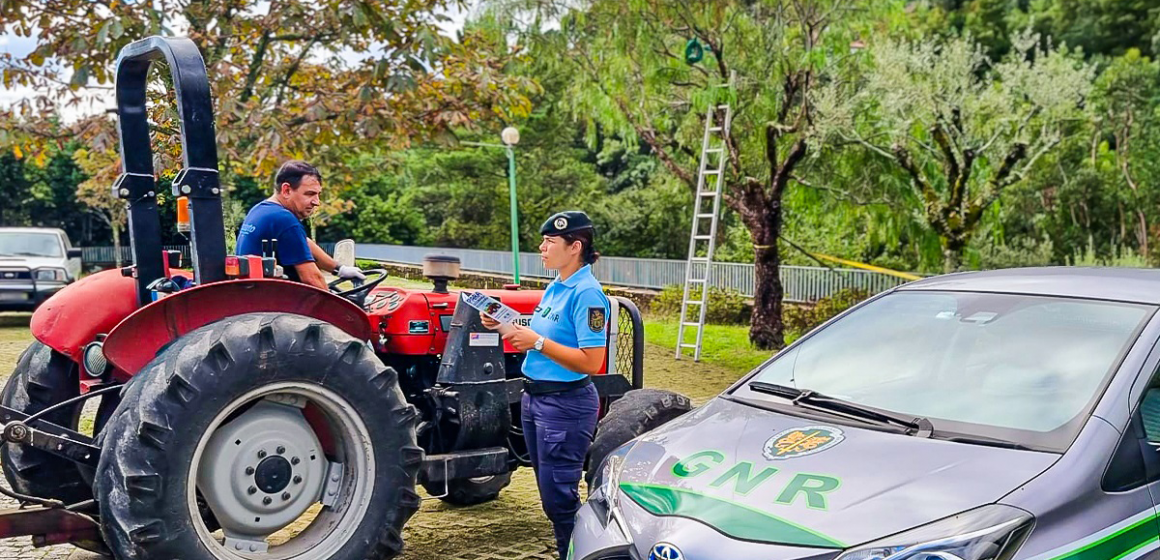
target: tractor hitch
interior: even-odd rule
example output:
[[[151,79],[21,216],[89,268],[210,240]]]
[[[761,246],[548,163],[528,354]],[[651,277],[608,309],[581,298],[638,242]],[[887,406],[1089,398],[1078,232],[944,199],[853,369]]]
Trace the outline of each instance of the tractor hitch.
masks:
[[[30,416],[19,411],[6,407],[0,406],[0,418],[3,422],[0,432],[0,438],[3,442],[32,447],[88,467],[96,468],[100,457],[100,448],[94,445],[93,439],[82,434],[42,420],[34,419],[35,427],[26,423]]]
[[[0,539],[31,536],[34,547],[42,547],[83,541],[100,542],[101,538],[99,527],[93,518],[61,508],[38,507],[0,510]]]
[[[508,464],[509,450],[505,447],[491,447],[426,456],[420,471],[420,480],[426,482],[439,482],[457,479],[483,477],[504,474],[510,471]]]

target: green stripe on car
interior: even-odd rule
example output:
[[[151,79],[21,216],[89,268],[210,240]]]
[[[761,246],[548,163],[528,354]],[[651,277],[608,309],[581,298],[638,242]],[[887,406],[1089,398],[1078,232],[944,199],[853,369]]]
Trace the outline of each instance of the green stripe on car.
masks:
[[[1078,549],[1053,557],[1052,560],[1104,560],[1121,558],[1157,540],[1155,516],[1148,516],[1116,532],[1089,543]]]
[[[737,503],[689,490],[661,485],[621,482],[620,489],[636,503],[653,515],[686,517],[706,524],[729,536],[739,539],[760,542],[814,547],[845,548],[843,543],[835,539],[768,513]]]

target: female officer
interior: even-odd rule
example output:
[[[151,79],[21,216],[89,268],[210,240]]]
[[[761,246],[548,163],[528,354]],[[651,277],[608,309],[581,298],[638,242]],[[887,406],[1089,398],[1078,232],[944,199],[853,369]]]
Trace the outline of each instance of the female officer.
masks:
[[[558,270],[558,277],[548,285],[528,327],[516,326],[502,337],[518,350],[527,352],[522,370],[525,377],[525,392],[522,402],[522,421],[526,442],[533,465],[544,510],[553,525],[560,557],[565,558],[580,503],[578,488],[587,451],[593,438],[598,416],[598,394],[589,377],[599,371],[605,359],[606,345],[605,325],[610,304],[590,268],[600,255],[593,248],[594,226],[586,214],[577,210],[552,215],[542,226],[541,258],[546,269]],[[499,323],[483,316],[484,325],[498,329]]]

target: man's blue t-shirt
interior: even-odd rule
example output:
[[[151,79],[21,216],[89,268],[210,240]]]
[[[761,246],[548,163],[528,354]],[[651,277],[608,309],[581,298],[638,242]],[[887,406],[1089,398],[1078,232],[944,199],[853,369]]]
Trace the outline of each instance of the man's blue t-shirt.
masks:
[[[308,244],[306,232],[301,223],[292,212],[276,202],[265,200],[254,206],[249,212],[240,228],[235,251],[237,255],[263,255],[263,240],[277,240],[276,259],[290,279],[299,281],[294,265],[315,261]]]
[[[606,325],[609,314],[609,300],[591,271],[591,265],[586,265],[564,281],[557,278],[548,285],[539,305],[535,310],[529,326],[532,330],[544,337],[562,345],[573,348],[590,348],[606,346]],[[567,369],[536,350],[528,350],[522,368],[525,376],[534,380],[568,382],[583,379],[585,375]]]

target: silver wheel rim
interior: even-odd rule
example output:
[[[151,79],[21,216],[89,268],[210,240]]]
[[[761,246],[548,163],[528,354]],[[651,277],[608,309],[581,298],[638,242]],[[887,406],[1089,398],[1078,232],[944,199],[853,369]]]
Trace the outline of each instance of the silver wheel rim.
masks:
[[[330,390],[306,383],[288,382],[263,386],[235,399],[216,416],[199,440],[187,477],[187,505],[199,541],[217,558],[225,560],[325,560],[331,558],[352,538],[369,509],[374,487],[375,462],[371,438],[365,424],[346,400]],[[246,553],[226,548],[220,538],[211,533],[202,518],[197,499],[197,474],[210,439],[230,415],[247,405],[268,398],[285,396],[303,397],[324,414],[334,445],[334,462],[342,465],[342,479],[338,501],[329,507],[320,507],[318,503],[304,516],[290,525],[293,535],[284,534],[288,529],[273,533],[268,552]]]

